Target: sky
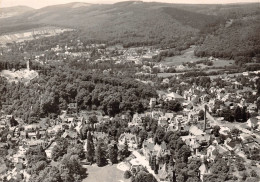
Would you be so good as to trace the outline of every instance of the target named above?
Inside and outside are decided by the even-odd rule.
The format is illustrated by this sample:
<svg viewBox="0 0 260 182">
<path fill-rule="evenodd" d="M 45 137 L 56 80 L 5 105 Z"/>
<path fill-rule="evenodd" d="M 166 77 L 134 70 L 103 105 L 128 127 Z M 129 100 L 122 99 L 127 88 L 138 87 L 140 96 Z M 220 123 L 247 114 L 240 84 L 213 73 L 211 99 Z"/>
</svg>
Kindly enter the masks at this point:
<svg viewBox="0 0 260 182">
<path fill-rule="evenodd" d="M 72 2 L 83 2 L 97 4 L 107 4 L 119 2 L 123 1 L 127 1 L 125 0 L 0 0 L 0 8 L 3 7 L 7 7 L 16 6 L 20 5 L 27 6 L 35 8 L 40 8 L 51 5 L 60 4 L 64 4 Z M 142 0 L 145 2 L 156 2 L 177 3 L 197 4 L 216 4 L 235 3 L 240 3 L 255 2 L 259 2 L 259 0 Z"/>
</svg>

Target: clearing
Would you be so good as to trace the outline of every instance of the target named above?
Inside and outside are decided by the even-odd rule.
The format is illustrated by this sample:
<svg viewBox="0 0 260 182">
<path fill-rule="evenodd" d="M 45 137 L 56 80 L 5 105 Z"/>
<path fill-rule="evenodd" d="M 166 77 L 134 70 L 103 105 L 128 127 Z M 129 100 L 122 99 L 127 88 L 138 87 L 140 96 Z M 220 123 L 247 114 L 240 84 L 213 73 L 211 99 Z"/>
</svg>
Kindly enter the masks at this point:
<svg viewBox="0 0 260 182">
<path fill-rule="evenodd" d="M 130 179 L 124 179 L 124 172 L 120 170 L 117 168 L 117 164 L 115 165 L 109 165 L 102 167 L 98 167 L 96 164 L 91 166 L 90 165 L 86 166 L 87 168 L 88 177 L 83 180 L 83 182 L 130 182 Z"/>
<path fill-rule="evenodd" d="M 31 80 L 37 77 L 38 77 L 38 72 L 32 70 L 22 69 L 21 70 L 15 71 L 6 70 L 2 70 L 0 73 L 0 76 L 7 78 L 7 79 L 9 82 L 13 82 L 17 83 L 18 81 L 26 83 L 29 83 L 30 81 Z"/>
<path fill-rule="evenodd" d="M 193 63 L 198 61 L 207 59 L 207 57 L 197 57 L 194 55 L 194 51 L 196 48 L 196 46 L 191 46 L 189 49 L 185 50 L 183 54 L 181 55 L 171 57 L 167 57 L 161 62 L 158 64 L 162 64 L 168 66 L 178 66 L 183 64 L 184 63 L 189 63 L 189 62 Z M 213 64 L 212 66 L 217 67 L 222 67 L 229 66 L 234 64 L 234 60 L 216 59 L 214 59 Z M 205 67 L 209 67 L 207 66 L 202 66 Z"/>
</svg>

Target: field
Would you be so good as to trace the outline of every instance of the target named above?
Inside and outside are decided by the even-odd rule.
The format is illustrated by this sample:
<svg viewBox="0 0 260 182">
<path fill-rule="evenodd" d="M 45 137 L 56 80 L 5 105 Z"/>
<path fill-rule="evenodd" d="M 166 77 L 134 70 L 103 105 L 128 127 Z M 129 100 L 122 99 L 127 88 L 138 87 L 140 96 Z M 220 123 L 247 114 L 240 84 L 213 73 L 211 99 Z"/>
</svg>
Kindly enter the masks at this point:
<svg viewBox="0 0 260 182">
<path fill-rule="evenodd" d="M 175 76 L 182 74 L 184 73 L 158 73 L 157 76 L 163 78 L 165 78 Z"/>
<path fill-rule="evenodd" d="M 193 54 L 196 47 L 194 46 L 192 46 L 192 47 L 186 50 L 185 50 L 183 54 L 178 56 L 169 57 L 165 58 L 162 62 L 159 63 L 168 66 L 178 66 L 184 64 L 182 63 L 195 62 L 202 60 L 205 60 L 206 58 L 207 57 L 202 57 L 202 58 L 194 56 L 194 54 Z M 211 66 L 218 67 L 222 67 L 229 66 L 233 64 L 234 64 L 234 60 L 227 60 L 221 59 L 217 59 L 213 61 L 213 65 Z M 199 65 L 203 68 L 208 66 L 203 65 Z"/>
<path fill-rule="evenodd" d="M 167 66 L 178 66 L 184 64 L 182 63 L 195 62 L 201 60 L 201 58 L 199 58 L 193 55 L 193 54 L 195 47 L 194 47 L 187 49 L 184 53 L 184 54 L 177 56 L 169 57 L 165 58 L 165 60 L 161 62 L 160 63 Z"/>
<path fill-rule="evenodd" d="M 128 179 L 124 179 L 124 172 L 118 169 L 117 170 L 117 165 L 111 165 L 113 166 L 108 165 L 103 167 L 98 167 L 95 165 L 91 165 L 93 166 L 87 166 L 87 169 L 88 177 L 83 180 L 83 182 L 130 182 L 130 180 Z"/>
</svg>

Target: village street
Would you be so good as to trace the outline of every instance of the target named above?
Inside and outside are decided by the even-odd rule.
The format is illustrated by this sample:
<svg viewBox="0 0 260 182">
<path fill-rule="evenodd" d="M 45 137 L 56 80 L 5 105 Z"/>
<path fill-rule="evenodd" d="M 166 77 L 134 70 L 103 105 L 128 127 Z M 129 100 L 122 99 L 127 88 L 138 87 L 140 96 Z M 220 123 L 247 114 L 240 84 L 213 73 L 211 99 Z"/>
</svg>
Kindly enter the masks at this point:
<svg viewBox="0 0 260 182">
<path fill-rule="evenodd" d="M 154 177 L 159 181 L 160 181 L 158 177 L 151 168 L 148 161 L 147 162 L 146 158 L 137 151 L 136 150 L 131 153 L 136 157 L 136 158 L 142 165 L 144 167 L 148 170 L 149 173 L 153 174 Z"/>
</svg>

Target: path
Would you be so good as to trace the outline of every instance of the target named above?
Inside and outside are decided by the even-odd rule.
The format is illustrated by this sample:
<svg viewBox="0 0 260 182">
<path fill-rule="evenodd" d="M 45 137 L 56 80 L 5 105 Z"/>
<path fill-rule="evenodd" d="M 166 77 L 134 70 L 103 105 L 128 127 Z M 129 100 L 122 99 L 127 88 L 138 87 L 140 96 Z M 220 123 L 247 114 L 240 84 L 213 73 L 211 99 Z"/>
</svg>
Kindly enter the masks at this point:
<svg viewBox="0 0 260 182">
<path fill-rule="evenodd" d="M 151 168 L 148 161 L 147 162 L 146 158 L 137 151 L 133 151 L 132 153 L 139 161 L 148 171 L 150 173 L 155 177 L 157 181 L 161 181 L 160 180 L 158 177 Z"/>
</svg>

